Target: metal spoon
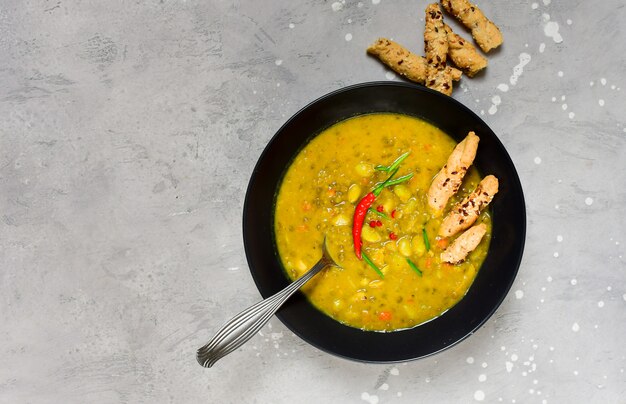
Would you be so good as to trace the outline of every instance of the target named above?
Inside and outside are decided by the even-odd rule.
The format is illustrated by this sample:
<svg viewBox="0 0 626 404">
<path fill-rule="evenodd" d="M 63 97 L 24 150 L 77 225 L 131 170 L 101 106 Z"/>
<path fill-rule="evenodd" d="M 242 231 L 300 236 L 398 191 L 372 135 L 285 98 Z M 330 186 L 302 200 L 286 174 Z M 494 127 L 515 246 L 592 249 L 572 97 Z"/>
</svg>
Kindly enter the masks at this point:
<svg viewBox="0 0 626 404">
<path fill-rule="evenodd" d="M 321 270 L 329 266 L 338 266 L 328 252 L 325 239 L 324 239 L 321 258 L 312 268 L 301 277 L 270 297 L 261 301 L 241 312 L 225 324 L 209 342 L 197 350 L 197 359 L 200 365 L 209 368 L 223 357 L 239 348 L 256 334 L 262 328 L 289 297 Z"/>
</svg>

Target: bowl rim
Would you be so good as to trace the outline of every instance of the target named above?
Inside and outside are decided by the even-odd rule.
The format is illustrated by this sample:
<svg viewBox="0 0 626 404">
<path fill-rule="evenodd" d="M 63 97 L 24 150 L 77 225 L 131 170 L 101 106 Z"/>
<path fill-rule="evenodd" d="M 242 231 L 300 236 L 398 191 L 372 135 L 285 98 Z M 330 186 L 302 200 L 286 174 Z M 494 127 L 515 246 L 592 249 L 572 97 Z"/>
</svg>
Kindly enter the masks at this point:
<svg viewBox="0 0 626 404">
<path fill-rule="evenodd" d="M 249 236 L 249 220 L 247 213 L 253 201 L 251 197 L 251 193 L 255 182 L 260 173 L 260 167 L 271 151 L 272 147 L 283 132 L 313 106 L 343 94 L 366 88 L 385 87 L 398 87 L 425 93 L 452 103 L 457 108 L 469 115 L 489 129 L 490 135 L 502 154 L 501 158 L 509 164 L 514 176 L 509 179 L 518 194 L 523 221 L 517 231 L 519 247 L 513 260 L 509 278 L 506 283 L 501 285 L 501 292 L 492 306 L 482 318 L 471 326 L 469 330 L 449 343 L 427 353 L 388 360 L 382 359 L 370 359 L 348 355 L 319 344 L 312 340 L 286 319 L 282 312 L 282 308 L 275 314 L 287 328 L 309 344 L 323 351 L 348 360 L 366 363 L 399 363 L 431 356 L 446 350 L 460 343 L 473 334 L 489 320 L 502 304 L 509 292 L 517 276 L 522 261 L 526 238 L 527 218 L 525 199 L 519 175 L 508 152 L 496 134 L 480 117 L 465 105 L 453 98 L 423 86 L 405 82 L 385 81 L 371 81 L 354 84 L 331 91 L 309 102 L 285 121 L 266 144 L 257 161 L 251 174 L 244 200 L 242 226 L 244 242 L 244 248 L 249 269 L 256 286 L 264 299 L 274 294 L 263 289 L 260 283 L 259 275 L 255 270 L 249 251 L 251 240 Z M 426 322 L 411 328 L 389 332 L 367 331 L 347 326 L 323 314 L 334 322 L 340 327 L 347 327 L 365 333 L 371 333 L 381 335 L 391 335 L 409 332 L 438 319 L 451 310 L 454 306 L 438 316 Z M 292 157 L 296 156 L 299 151 L 323 130 L 309 134 Z M 281 268 L 277 270 L 290 282 Z M 365 115 L 372 112 L 364 112 L 353 116 Z M 480 268 L 478 272 L 473 282 L 475 282 L 480 273 Z M 312 304 L 308 303 L 313 310 L 317 310 Z M 284 167 L 283 175 L 289 166 Z M 467 294 L 457 304 L 466 298 Z M 387 111 L 394 114 L 399 112 Z M 277 256 L 276 251 L 271 252 Z M 281 178 L 278 182 L 280 187 Z M 420 118 L 427 121 L 427 118 Z M 295 295 L 290 298 L 294 299 Z"/>
</svg>

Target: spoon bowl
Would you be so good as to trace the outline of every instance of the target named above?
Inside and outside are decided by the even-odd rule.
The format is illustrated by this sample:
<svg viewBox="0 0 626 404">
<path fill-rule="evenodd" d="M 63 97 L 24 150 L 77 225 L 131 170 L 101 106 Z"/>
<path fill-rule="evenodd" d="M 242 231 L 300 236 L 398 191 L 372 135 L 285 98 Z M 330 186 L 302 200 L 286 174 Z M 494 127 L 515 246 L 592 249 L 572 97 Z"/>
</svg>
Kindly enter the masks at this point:
<svg viewBox="0 0 626 404">
<path fill-rule="evenodd" d="M 200 365 L 209 368 L 213 366 L 218 360 L 239 348 L 255 335 L 270 319 L 282 305 L 285 301 L 318 273 L 329 266 L 338 266 L 328 251 L 325 237 L 322 249 L 322 256 L 316 264 L 302 276 L 277 293 L 261 301 L 239 313 L 229 321 L 225 323 L 211 340 L 197 351 L 197 359 Z"/>
</svg>

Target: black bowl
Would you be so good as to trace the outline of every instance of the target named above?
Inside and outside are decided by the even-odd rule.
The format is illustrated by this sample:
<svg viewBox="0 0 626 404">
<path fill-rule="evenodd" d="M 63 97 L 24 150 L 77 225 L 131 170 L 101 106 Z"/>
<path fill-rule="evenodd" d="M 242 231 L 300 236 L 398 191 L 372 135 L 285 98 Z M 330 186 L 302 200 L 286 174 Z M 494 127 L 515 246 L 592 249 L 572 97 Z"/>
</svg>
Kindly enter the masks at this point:
<svg viewBox="0 0 626 404">
<path fill-rule="evenodd" d="M 524 198 L 519 178 L 510 157 L 493 131 L 474 113 L 452 98 L 420 86 L 395 82 L 376 82 L 356 85 L 330 93 L 313 102 L 298 112 L 281 127 L 264 150 L 252 174 L 245 199 L 243 221 L 244 246 L 251 273 L 262 296 L 267 298 L 289 284 L 276 251 L 273 227 L 275 197 L 284 173 L 295 156 L 312 138 L 331 125 L 348 118 L 368 113 L 391 112 L 414 116 L 432 123 L 458 141 L 462 140 L 471 129 L 481 138 L 475 164 L 482 174 L 493 174 L 501 180 L 499 192 L 490 206 L 493 220 L 492 238 L 487 256 L 474 282 L 463 299 L 439 317 L 410 329 L 384 333 L 365 331 L 344 325 L 322 313 L 312 306 L 301 292 L 297 293 L 276 313 L 280 320 L 299 337 L 322 350 L 346 358 L 368 362 L 394 362 L 420 358 L 449 348 L 472 334 L 494 313 L 510 289 L 519 268 L 525 240 L 526 219 Z"/>
</svg>

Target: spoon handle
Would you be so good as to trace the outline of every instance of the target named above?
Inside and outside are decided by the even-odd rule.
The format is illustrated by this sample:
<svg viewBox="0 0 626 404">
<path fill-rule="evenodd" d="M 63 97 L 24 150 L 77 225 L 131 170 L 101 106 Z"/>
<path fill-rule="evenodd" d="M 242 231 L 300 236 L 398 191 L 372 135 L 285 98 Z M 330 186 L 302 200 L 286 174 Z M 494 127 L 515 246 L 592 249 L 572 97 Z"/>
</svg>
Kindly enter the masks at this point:
<svg viewBox="0 0 626 404">
<path fill-rule="evenodd" d="M 330 264 L 323 256 L 311 269 L 302 276 L 282 290 L 272 296 L 257 303 L 241 312 L 225 324 L 209 342 L 197 351 L 197 360 L 203 366 L 209 368 L 221 358 L 237 349 L 254 336 L 269 320 L 286 300 L 296 291 L 322 269 Z"/>
</svg>

